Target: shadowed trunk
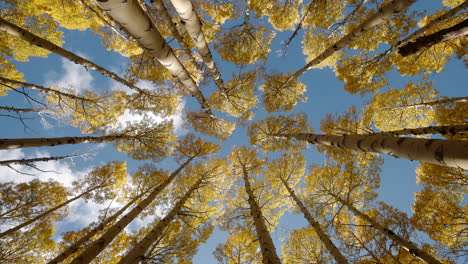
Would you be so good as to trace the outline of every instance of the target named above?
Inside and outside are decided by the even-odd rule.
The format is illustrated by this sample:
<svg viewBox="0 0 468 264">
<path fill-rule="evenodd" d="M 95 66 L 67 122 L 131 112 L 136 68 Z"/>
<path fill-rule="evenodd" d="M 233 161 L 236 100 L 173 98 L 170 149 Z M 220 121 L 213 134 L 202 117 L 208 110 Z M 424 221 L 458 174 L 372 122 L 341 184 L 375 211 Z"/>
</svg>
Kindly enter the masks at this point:
<svg viewBox="0 0 468 264">
<path fill-rule="evenodd" d="M 103 250 L 108 246 L 117 235 L 147 207 L 156 197 L 163 189 L 167 187 L 178 174 L 192 161 L 194 157 L 192 157 L 184 163 L 175 171 L 162 183 L 154 188 L 154 189 L 148 196 L 129 212 L 125 215 L 116 223 L 112 226 L 108 228 L 106 232 L 98 239 L 89 246 L 78 256 L 69 264 L 80 264 L 89 263 Z"/>
<path fill-rule="evenodd" d="M 192 186 L 180 200 L 176 203 L 172 209 L 164 218 L 160 220 L 152 230 L 136 245 L 133 248 L 130 252 L 119 261 L 119 264 L 131 264 L 138 263 L 143 260 L 147 251 L 153 243 L 161 237 L 163 233 L 166 228 L 173 220 L 179 213 L 181 209 L 190 197 L 194 191 L 198 189 L 203 181 L 203 176 Z"/>
<path fill-rule="evenodd" d="M 263 264 L 281 264 L 280 260 L 276 253 L 276 249 L 264 221 L 262 213 L 259 206 L 255 200 L 255 196 L 253 192 L 249 181 L 247 172 L 245 167 L 243 167 L 243 178 L 246 192 L 248 196 L 248 201 L 256 232 L 259 242 L 261 250 L 263 260 L 262 261 Z"/>
<path fill-rule="evenodd" d="M 282 180 L 282 182 L 286 189 L 287 189 L 290 196 L 292 198 L 303 214 L 305 218 L 309 223 L 316 233 L 320 240 L 324 245 L 333 257 L 338 264 L 345 264 L 349 263 L 345 257 L 344 257 L 339 250 L 331 240 L 328 235 L 324 232 L 319 223 L 315 220 L 311 214 L 287 183 L 286 181 Z"/>
<path fill-rule="evenodd" d="M 29 138 L 7 139 L 0 139 L 0 149 L 14 149 L 18 148 L 39 147 L 44 147 L 62 145 L 68 144 L 91 143 L 95 143 L 108 142 L 124 138 L 131 138 L 123 135 L 117 135 L 115 136 L 101 136 L 95 137 L 91 136 L 79 137 L 68 137 L 46 138 Z"/>
</svg>

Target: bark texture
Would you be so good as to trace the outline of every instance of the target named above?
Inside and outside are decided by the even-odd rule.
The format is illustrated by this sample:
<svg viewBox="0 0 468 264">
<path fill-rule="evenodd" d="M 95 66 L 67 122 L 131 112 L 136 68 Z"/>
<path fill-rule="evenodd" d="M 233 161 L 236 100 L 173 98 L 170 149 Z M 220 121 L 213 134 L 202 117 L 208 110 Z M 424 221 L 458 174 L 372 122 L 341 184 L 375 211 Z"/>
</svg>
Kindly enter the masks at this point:
<svg viewBox="0 0 468 264">
<path fill-rule="evenodd" d="M 79 264 L 90 263 L 106 246 L 110 244 L 115 237 L 148 206 L 163 189 L 169 185 L 172 181 L 194 158 L 190 158 L 184 163 L 175 171 L 163 182 L 159 185 L 154 188 L 148 196 L 129 212 L 125 215 L 116 223 L 112 226 L 108 228 L 106 232 L 97 240 L 89 246 L 78 256 L 69 264 Z"/>
<path fill-rule="evenodd" d="M 127 137 L 120 134 L 120 136 L 105 136 L 95 137 L 91 136 L 79 137 L 68 137 L 46 138 L 29 138 L 7 139 L 0 139 L 0 149 L 13 149 L 18 148 L 37 147 L 41 147 L 54 146 L 68 144 L 91 143 L 97 143 L 113 141 L 119 139 Z"/>
<path fill-rule="evenodd" d="M 147 93 L 147 92 L 133 85 L 124 79 L 120 77 L 116 74 L 103 68 L 88 60 L 69 51 L 58 46 L 53 43 L 34 34 L 11 23 L 0 17 L 0 31 L 2 31 L 19 38 L 33 45 L 43 48 L 61 56 L 75 63 L 97 71 L 105 76 L 109 77 L 141 93 Z"/>
<path fill-rule="evenodd" d="M 454 135 L 468 132 L 468 124 L 466 125 L 441 126 L 433 126 L 418 128 L 410 129 L 406 129 L 390 131 L 386 131 L 378 133 L 373 133 L 367 135 L 389 135 L 393 136 L 406 135 L 418 135 L 431 134 L 450 135 Z"/>
<path fill-rule="evenodd" d="M 97 0 L 98 5 L 105 11 L 115 20 L 119 23 L 148 51 L 166 68 L 167 68 L 174 77 L 197 99 L 201 106 L 207 113 L 210 117 L 214 116 L 205 98 L 188 72 L 177 58 L 171 48 L 143 10 L 136 0 L 120 1 L 122 0 Z"/>
<path fill-rule="evenodd" d="M 67 259 L 71 255 L 78 251 L 82 245 L 89 241 L 92 237 L 101 231 L 109 224 L 113 221 L 117 219 L 120 215 L 132 205 L 134 204 L 136 200 L 140 199 L 147 192 L 143 192 L 132 200 L 111 216 L 106 219 L 80 239 L 74 243 L 60 254 L 46 264 L 57 264 Z"/>
<path fill-rule="evenodd" d="M 0 110 L 9 111 L 9 112 L 26 113 L 41 113 L 50 112 L 50 110 L 42 109 L 23 108 L 17 108 L 4 106 L 0 106 Z"/>
<path fill-rule="evenodd" d="M 119 261 L 119 264 L 129 264 L 140 263 L 144 258 L 147 251 L 153 243 L 161 237 L 163 233 L 166 228 L 173 220 L 179 213 L 181 209 L 190 197 L 194 191 L 198 189 L 203 181 L 203 178 L 200 178 L 186 193 L 174 206 L 170 212 L 162 219 L 158 222 L 154 228 L 124 257 Z"/>
<path fill-rule="evenodd" d="M 318 56 L 305 65 L 305 66 L 296 72 L 291 76 L 290 80 L 296 79 L 305 72 L 310 69 L 314 66 L 321 63 L 330 56 L 361 36 L 365 32 L 370 30 L 374 27 L 382 23 L 391 17 L 395 14 L 402 12 L 409 8 L 416 0 L 394 0 L 379 8 L 377 12 L 363 22 L 357 27 L 352 31 L 328 48 Z"/>
<path fill-rule="evenodd" d="M 409 251 L 409 253 L 430 264 L 443 264 L 436 259 L 432 256 L 418 248 L 418 247 L 411 242 L 394 233 L 392 230 L 390 230 L 371 218 L 367 215 L 359 211 L 359 210 L 349 203 L 337 196 L 333 195 L 338 201 L 346 206 L 351 211 L 357 216 L 366 221 L 374 228 L 378 230 L 385 235 L 390 239 L 405 249 Z"/>
<path fill-rule="evenodd" d="M 195 60 L 189 47 L 185 42 L 181 34 L 172 20 L 170 16 L 168 11 L 161 0 L 152 0 L 151 2 L 158 12 L 158 14 L 167 26 L 171 33 L 174 38 L 175 38 L 182 48 L 185 54 L 190 58 L 193 65 L 201 72 L 203 71 L 199 65 Z"/>
<path fill-rule="evenodd" d="M 324 232 L 319 223 L 315 219 L 297 196 L 295 193 L 285 181 L 282 181 L 283 184 L 288 191 L 289 194 L 299 208 L 302 213 L 303 213 L 304 217 L 309 223 L 316 233 L 320 240 L 324 245 L 333 257 L 338 264 L 345 264 L 349 263 L 345 257 L 341 253 L 339 250 L 331 240 L 328 235 Z"/>
<path fill-rule="evenodd" d="M 276 249 L 274 245 L 263 218 L 264 218 L 259 206 L 255 200 L 255 196 L 253 192 L 249 181 L 247 172 L 245 166 L 243 169 L 243 178 L 246 192 L 248 196 L 248 201 L 256 232 L 259 242 L 261 250 L 263 264 L 281 264 L 280 260 L 276 253 Z"/>
<path fill-rule="evenodd" d="M 416 138 L 398 137 L 383 135 L 347 135 L 341 136 L 300 133 L 298 134 L 283 135 L 286 137 L 292 139 L 306 141 L 312 144 L 322 144 L 334 147 L 352 149 L 357 151 L 374 152 L 388 154 L 398 158 L 402 158 L 427 162 L 439 165 L 460 168 L 468 170 L 468 142 L 455 140 L 427 139 Z"/>
<path fill-rule="evenodd" d="M 205 38 L 202 29 L 202 25 L 198 16 L 190 0 L 171 0 L 171 2 L 184 23 L 187 31 L 199 52 L 204 62 L 214 79 L 214 81 L 220 91 L 226 96 L 226 89 L 222 80 L 221 75 L 214 61 L 213 62 L 213 57 Z"/>
<path fill-rule="evenodd" d="M 422 37 L 416 39 L 399 48 L 398 53 L 405 57 L 416 53 L 424 49 L 430 48 L 432 46 L 437 44 L 448 40 L 462 37 L 468 35 L 468 19 L 467 19 L 453 26 Z"/>
<path fill-rule="evenodd" d="M 44 217 L 64 207 L 74 201 L 79 199 L 85 195 L 93 191 L 102 187 L 103 186 L 99 185 L 84 192 L 77 196 L 64 202 L 64 203 L 58 205 L 48 210 L 41 214 L 40 214 L 33 218 L 25 222 L 7 230 L 1 233 L 0 234 L 0 238 L 1 238 L 10 234 L 22 228 L 27 226 Z"/>
</svg>

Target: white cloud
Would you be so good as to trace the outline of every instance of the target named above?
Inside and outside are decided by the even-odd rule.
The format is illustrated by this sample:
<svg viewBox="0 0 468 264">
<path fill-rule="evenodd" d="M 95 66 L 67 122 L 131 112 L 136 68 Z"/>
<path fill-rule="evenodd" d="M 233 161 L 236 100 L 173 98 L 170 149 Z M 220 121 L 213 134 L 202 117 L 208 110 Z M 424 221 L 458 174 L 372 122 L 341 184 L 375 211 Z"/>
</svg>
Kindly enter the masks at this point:
<svg viewBox="0 0 468 264">
<path fill-rule="evenodd" d="M 46 74 L 47 79 L 45 85 L 49 87 L 52 86 L 57 86 L 61 88 L 72 88 L 78 93 L 84 90 L 92 90 L 93 86 L 92 85 L 94 79 L 91 73 L 91 69 L 88 70 L 83 66 L 70 61 L 62 57 L 61 62 L 61 67 L 63 69 L 59 72 L 50 72 Z M 78 54 L 83 57 L 86 57 L 86 55 Z"/>
<path fill-rule="evenodd" d="M 50 179 L 63 183 L 66 186 L 71 186 L 72 181 L 77 179 L 89 172 L 89 168 L 85 168 L 84 170 L 77 170 L 72 164 L 68 158 L 67 160 L 40 162 L 34 164 L 41 170 L 46 172 L 39 171 L 31 167 L 22 165 L 11 165 L 16 171 L 5 166 L 0 166 L 0 182 L 6 182 L 11 181 L 16 183 L 27 182 L 36 179 L 43 181 Z M 36 151 L 31 155 L 26 156 L 24 152 L 20 149 L 16 149 L 12 150 L 0 150 L 0 160 L 7 160 L 31 158 L 44 157 L 49 157 L 54 156 L 47 152 Z M 32 174 L 34 176 L 28 175 L 24 174 Z M 18 172 L 26 173 L 22 174 Z"/>
</svg>

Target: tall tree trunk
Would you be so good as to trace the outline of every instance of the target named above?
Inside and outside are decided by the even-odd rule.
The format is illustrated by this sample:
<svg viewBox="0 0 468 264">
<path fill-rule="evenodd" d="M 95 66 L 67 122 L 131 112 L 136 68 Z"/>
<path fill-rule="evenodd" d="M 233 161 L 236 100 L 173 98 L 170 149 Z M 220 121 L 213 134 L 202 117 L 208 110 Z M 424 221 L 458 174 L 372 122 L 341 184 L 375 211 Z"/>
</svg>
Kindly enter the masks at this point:
<svg viewBox="0 0 468 264">
<path fill-rule="evenodd" d="M 7 139 L 0 139 L 0 149 L 13 149 L 17 148 L 38 147 L 42 147 L 62 145 L 68 144 L 91 143 L 95 143 L 108 142 L 113 141 L 117 139 L 127 138 L 127 136 L 121 135 L 117 135 L 115 136 L 101 136 L 95 137 L 91 136 L 79 137 L 68 137 L 46 138 L 29 138 Z"/>
<path fill-rule="evenodd" d="M 77 157 L 81 156 L 84 154 L 79 154 L 77 155 L 60 156 L 50 157 L 46 157 L 36 158 L 26 159 L 6 160 L 0 160 L 0 166 L 6 166 L 15 164 L 22 165 L 28 165 L 31 163 L 39 162 L 56 161 L 63 159 L 65 159 Z"/>
<path fill-rule="evenodd" d="M 173 37 L 175 38 L 182 48 L 184 52 L 190 59 L 192 63 L 196 68 L 198 71 L 203 72 L 202 68 L 200 66 L 195 60 L 189 47 L 185 42 L 181 34 L 175 25 L 170 16 L 168 11 L 161 0 L 151 0 L 151 2 L 158 12 L 158 14 L 160 17 L 164 22 L 170 31 Z"/>
<path fill-rule="evenodd" d="M 215 63 L 211 52 L 205 39 L 200 20 L 190 0 L 171 0 L 172 4 L 184 23 L 187 31 L 199 52 L 205 64 L 209 70 L 214 79 L 214 81 L 218 88 L 221 92 L 227 99 L 226 90 L 221 75 Z"/>
<path fill-rule="evenodd" d="M 17 108 L 4 106 L 0 106 L 0 110 L 9 111 L 9 112 L 24 113 L 41 113 L 50 112 L 50 110 L 45 109 L 41 109 L 23 108 Z"/>
<path fill-rule="evenodd" d="M 383 135 L 346 135 L 342 136 L 301 133 L 295 134 L 281 135 L 291 139 L 306 141 L 312 144 L 321 144 L 341 148 L 345 148 L 358 151 L 373 152 L 388 154 L 398 158 L 402 158 L 427 162 L 439 165 L 459 168 L 468 169 L 468 142 L 455 140 L 427 139 L 416 138 L 398 137 Z"/>
<path fill-rule="evenodd" d="M 148 196 L 129 212 L 120 219 L 119 221 L 109 228 L 107 230 L 103 235 L 84 250 L 81 254 L 74 259 L 70 264 L 79 264 L 90 263 L 107 245 L 111 243 L 114 238 L 132 221 L 149 205 L 164 188 L 168 186 L 177 175 L 192 161 L 194 157 L 191 157 L 176 170 L 162 183 L 154 188 L 152 192 Z"/>
<path fill-rule="evenodd" d="M 133 37 L 165 67 L 169 70 L 172 75 L 186 88 L 190 91 L 191 95 L 197 99 L 201 106 L 207 113 L 211 117 L 215 117 L 207 103 L 205 98 L 190 75 L 190 74 L 180 62 L 175 55 L 173 51 L 152 22 L 142 9 L 136 0 L 120 1 L 122 0 L 97 0 L 98 5 L 125 28 Z"/>
<path fill-rule="evenodd" d="M 243 169 L 243 178 L 246 191 L 248 198 L 249 207 L 254 223 L 257 236 L 259 240 L 260 247 L 263 260 L 262 261 L 263 264 L 282 264 L 278 256 L 277 257 L 276 249 L 274 245 L 263 218 L 263 216 L 259 206 L 255 200 L 255 196 L 253 192 L 249 181 L 247 172 L 245 166 Z"/>
<path fill-rule="evenodd" d="M 374 228 L 376 229 L 400 246 L 409 251 L 409 253 L 430 264 L 443 264 L 432 256 L 418 248 L 418 247 L 411 242 L 394 233 L 392 230 L 390 230 L 371 218 L 367 215 L 361 212 L 350 203 L 331 193 L 330 193 L 335 199 L 347 207 L 353 214 L 366 221 Z"/>
<path fill-rule="evenodd" d="M 389 108 L 384 108 L 387 109 L 391 109 L 408 108 L 422 106 L 432 106 L 445 104 L 450 103 L 455 103 L 468 102 L 468 97 L 451 97 L 453 98 L 448 98 L 434 101 L 417 103 L 415 104 L 410 104 L 402 106 L 395 107 Z"/>
<path fill-rule="evenodd" d="M 120 260 L 118 264 L 131 264 L 138 263 L 143 260 L 147 251 L 156 240 L 162 235 L 164 231 L 167 227 L 180 212 L 181 209 L 190 197 L 194 191 L 198 189 L 203 181 L 203 177 L 201 177 L 186 193 L 174 206 L 170 212 L 154 226 L 152 230 L 136 245 L 133 248 L 129 253 Z"/>
<path fill-rule="evenodd" d="M 54 94 L 60 97 L 61 96 L 66 97 L 77 100 L 95 103 L 97 101 L 90 99 L 71 94 L 62 92 L 58 90 L 41 86 L 33 84 L 18 81 L 10 79 L 5 78 L 0 76 L 0 84 L 12 89 L 13 86 L 17 86 L 24 87 L 43 92 L 47 94 Z"/>
<path fill-rule="evenodd" d="M 124 206 L 118 211 L 111 216 L 107 218 L 81 238 L 66 249 L 60 254 L 56 257 L 46 264 L 57 264 L 63 261 L 76 252 L 80 249 L 82 245 L 89 241 L 90 239 L 101 231 L 109 224 L 115 220 L 124 212 L 147 192 L 143 192 L 137 196 Z"/>
<path fill-rule="evenodd" d="M 290 78 L 290 80 L 297 79 L 305 72 L 310 69 L 314 66 L 319 64 L 332 55 L 336 52 L 340 50 L 353 41 L 357 39 L 365 32 L 370 30 L 374 27 L 382 23 L 397 13 L 405 11 L 412 4 L 417 0 L 394 0 L 379 8 L 377 12 L 363 22 L 357 27 L 345 36 L 329 47 L 318 56 L 305 65 L 305 66 L 294 73 Z"/>
<path fill-rule="evenodd" d="M 406 129 L 390 131 L 386 131 L 375 133 L 371 133 L 367 135 L 389 135 L 393 136 L 406 135 L 418 135 L 431 134 L 450 135 L 448 134 L 454 135 L 468 132 L 468 125 L 454 125 L 452 126 L 433 126 L 418 128 L 410 129 Z"/>
<path fill-rule="evenodd" d="M 18 230 L 29 225 L 42 218 L 64 207 L 74 201 L 93 191 L 102 187 L 102 185 L 99 185 L 88 190 L 73 198 L 68 200 L 63 203 L 56 206 L 48 210 L 41 214 L 40 214 L 33 218 L 25 222 L 7 230 L 1 233 L 0 234 L 0 238 L 9 235 Z"/>
<path fill-rule="evenodd" d="M 398 53 L 405 57 L 416 53 L 424 49 L 430 48 L 432 46 L 437 44 L 448 40 L 462 37 L 468 35 L 468 19 L 465 20 L 453 26 L 416 39 L 412 42 L 410 42 L 403 46 L 399 48 Z"/>
<path fill-rule="evenodd" d="M 282 180 L 282 182 L 289 194 L 301 211 L 306 219 L 312 227 L 316 233 L 320 240 L 322 242 L 338 264 L 345 264 L 349 263 L 345 257 L 341 253 L 339 250 L 331 240 L 328 235 L 324 232 L 319 223 L 314 218 L 308 210 L 287 183 L 286 181 Z"/>
<path fill-rule="evenodd" d="M 61 56 L 75 63 L 92 69 L 97 71 L 102 74 L 115 80 L 141 93 L 146 94 L 149 92 L 144 90 L 143 90 L 130 83 L 116 74 L 103 68 L 88 60 L 71 52 L 56 45 L 51 42 L 36 35 L 11 23 L 0 17 L 0 31 L 2 31 L 19 38 L 33 45 L 43 48 Z"/>
</svg>

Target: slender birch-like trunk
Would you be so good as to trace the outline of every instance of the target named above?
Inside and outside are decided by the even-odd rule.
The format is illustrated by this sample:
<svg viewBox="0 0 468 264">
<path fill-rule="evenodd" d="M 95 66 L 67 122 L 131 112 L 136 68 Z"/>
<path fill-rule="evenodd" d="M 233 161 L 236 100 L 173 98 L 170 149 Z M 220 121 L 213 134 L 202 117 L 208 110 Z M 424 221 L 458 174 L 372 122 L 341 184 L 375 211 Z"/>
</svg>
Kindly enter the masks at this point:
<svg viewBox="0 0 468 264">
<path fill-rule="evenodd" d="M 141 93 L 146 94 L 149 92 L 144 90 L 143 90 L 130 83 L 116 74 L 103 68 L 88 60 L 54 44 L 53 43 L 11 23 L 0 17 L 0 31 L 2 31 L 19 38 L 33 45 L 43 48 L 63 57 L 75 63 L 94 70 L 97 71 L 103 75 L 111 78 Z"/>
<path fill-rule="evenodd" d="M 391 131 L 387 131 L 367 134 L 368 135 L 388 135 L 392 136 L 407 135 L 422 135 L 427 134 L 454 135 L 468 132 L 468 125 L 454 125 L 452 126 L 432 126 L 419 128 L 409 129 L 404 129 Z"/>
<path fill-rule="evenodd" d="M 64 261 L 66 259 L 71 255 L 78 251 L 81 247 L 81 246 L 87 242 L 94 236 L 104 229 L 107 225 L 118 218 L 122 214 L 132 205 L 145 194 L 148 192 L 143 192 L 137 196 L 124 206 L 118 211 L 111 216 L 107 218 L 97 226 L 90 231 L 84 236 L 70 246 L 66 249 L 60 254 L 46 264 L 57 264 Z"/>
<path fill-rule="evenodd" d="M 423 49 L 426 49 L 432 46 L 445 41 L 462 37 L 468 35 L 468 19 L 465 20 L 453 26 L 433 33 L 426 36 L 423 36 L 416 39 L 399 48 L 398 53 L 405 57 L 416 53 Z"/>
<path fill-rule="evenodd" d="M 187 31 L 199 52 L 205 64 L 209 70 L 214 79 L 214 81 L 220 91 L 226 96 L 226 89 L 222 80 L 221 75 L 215 63 L 211 52 L 205 39 L 200 20 L 190 0 L 171 0 L 172 4 L 184 23 Z"/>
<path fill-rule="evenodd" d="M 418 247 L 411 242 L 394 233 L 392 230 L 390 230 L 371 218 L 367 215 L 361 212 L 350 203 L 331 193 L 330 193 L 335 199 L 344 205 L 355 215 L 368 222 L 371 226 L 379 231 L 385 235 L 390 239 L 408 251 L 411 255 L 415 256 L 429 264 L 443 264 L 436 259 L 432 256 L 418 248 Z"/>
<path fill-rule="evenodd" d="M 468 170 L 468 142 L 456 140 L 426 139 L 402 137 L 396 137 L 384 135 L 345 135 L 341 136 L 304 133 L 281 135 L 287 138 L 297 140 L 306 141 L 312 144 L 321 144 L 341 148 L 345 148 L 358 151 L 373 152 L 388 154 L 398 158 L 402 158 L 427 162 L 439 165 L 465 169 Z"/>
<path fill-rule="evenodd" d="M 432 106 L 445 104 L 450 103 L 455 103 L 468 102 L 468 97 L 451 97 L 453 98 L 448 98 L 435 101 L 425 102 L 420 103 L 412 104 L 401 106 L 389 108 L 388 109 L 410 108 L 412 107 L 423 106 Z"/>
<path fill-rule="evenodd" d="M 129 212 L 120 219 L 119 221 L 109 228 L 107 230 L 103 235 L 84 250 L 81 254 L 74 259 L 70 264 L 86 264 L 91 262 L 106 246 L 110 244 L 115 237 L 132 221 L 150 204 L 151 204 L 159 193 L 172 182 L 175 177 L 195 158 L 191 157 L 185 162 L 176 170 L 163 182 L 159 185 L 154 188 L 148 196 Z"/>
<path fill-rule="evenodd" d="M 79 137 L 68 137 L 46 138 L 29 138 L 7 139 L 0 139 L 0 149 L 11 149 L 33 147 L 42 147 L 62 145 L 68 144 L 91 143 L 97 143 L 114 141 L 118 139 L 129 138 L 128 136 L 120 135 L 114 136 L 99 136 L 95 137 L 91 136 Z"/>
<path fill-rule="evenodd" d="M 79 199 L 85 195 L 93 191 L 102 187 L 102 185 L 99 185 L 88 190 L 75 197 L 64 202 L 48 210 L 41 214 L 40 214 L 33 218 L 25 222 L 7 230 L 1 233 L 0 234 L 0 238 L 9 235 L 18 230 L 29 225 L 42 218 L 64 207 L 74 201 Z"/>
<path fill-rule="evenodd" d="M 46 109 L 42 109 L 24 108 L 17 108 L 4 106 L 0 106 L 0 110 L 9 111 L 9 112 L 24 113 L 42 113 L 49 112 L 51 111 Z"/>
<path fill-rule="evenodd" d="M 283 184 L 287 190 L 291 198 L 292 198 L 303 214 L 305 219 L 307 220 L 316 233 L 320 240 L 324 245 L 333 257 L 338 264 L 345 264 L 349 263 L 346 258 L 342 255 L 340 251 L 331 240 L 327 234 L 323 230 L 318 222 L 314 218 L 308 210 L 287 183 L 285 180 L 281 180 Z"/>
<path fill-rule="evenodd" d="M 76 155 L 61 156 L 51 157 L 46 157 L 27 159 L 5 160 L 0 160 L 0 166 L 6 166 L 15 164 L 22 165 L 28 165 L 31 163 L 39 162 L 56 161 L 63 159 L 65 159 L 77 157 L 81 156 L 84 154 L 80 154 Z"/>
<path fill-rule="evenodd" d="M 260 247 L 263 260 L 262 261 L 263 264 L 282 264 L 278 256 L 277 257 L 276 249 L 274 245 L 263 218 L 263 216 L 259 206 L 255 200 L 255 196 L 253 192 L 249 181 L 247 172 L 245 167 L 243 167 L 243 178 L 246 191 L 248 197 L 248 201 L 251 213 L 255 227 L 256 233 L 259 240 Z"/>
<path fill-rule="evenodd" d="M 138 263 L 144 259 L 146 253 L 153 243 L 161 237 L 164 231 L 167 227 L 180 212 L 181 209 L 190 197 L 194 191 L 198 189 L 203 181 L 203 177 L 201 177 L 186 193 L 174 206 L 168 214 L 156 224 L 152 230 L 136 245 L 135 245 L 131 251 L 118 262 L 118 264 L 131 264 Z"/>
<path fill-rule="evenodd" d="M 66 97 L 77 100 L 95 103 L 97 101 L 90 99 L 71 94 L 62 92 L 58 90 L 41 86 L 33 84 L 18 81 L 10 79 L 5 78 L 0 76 L 0 84 L 1 84 L 11 89 L 14 89 L 11 87 L 16 86 L 24 87 L 28 88 L 49 94 L 54 94 L 60 97 L 61 96 Z"/>
<path fill-rule="evenodd" d="M 215 117 L 207 103 L 205 98 L 197 86 L 190 74 L 176 57 L 173 51 L 152 22 L 142 9 L 136 0 L 129 0 L 125 1 L 117 0 L 97 0 L 98 5 L 105 11 L 115 20 L 121 24 L 131 35 L 165 67 L 169 70 L 172 75 L 186 88 L 190 91 L 191 95 L 195 97 L 202 107 L 210 117 Z"/>
<path fill-rule="evenodd" d="M 356 28 L 329 47 L 318 56 L 309 62 L 302 68 L 295 72 L 288 80 L 298 79 L 300 75 L 309 70 L 314 66 L 319 64 L 332 55 L 336 52 L 340 50 L 353 41 L 357 39 L 365 32 L 370 30 L 374 27 L 382 23 L 397 13 L 403 12 L 410 7 L 410 5 L 417 1 L 416 0 L 394 0 L 379 8 L 377 12 L 363 22 Z"/>
<path fill-rule="evenodd" d="M 175 25 L 170 16 L 168 11 L 161 0 L 152 0 L 151 2 L 158 12 L 158 14 L 167 26 L 170 31 L 172 35 L 177 41 L 180 45 L 185 54 L 189 57 L 192 63 L 196 68 L 198 71 L 203 72 L 203 71 L 200 66 L 195 60 L 189 47 L 185 42 L 181 34 Z"/>
</svg>

